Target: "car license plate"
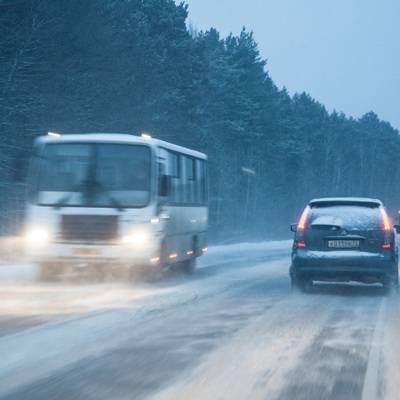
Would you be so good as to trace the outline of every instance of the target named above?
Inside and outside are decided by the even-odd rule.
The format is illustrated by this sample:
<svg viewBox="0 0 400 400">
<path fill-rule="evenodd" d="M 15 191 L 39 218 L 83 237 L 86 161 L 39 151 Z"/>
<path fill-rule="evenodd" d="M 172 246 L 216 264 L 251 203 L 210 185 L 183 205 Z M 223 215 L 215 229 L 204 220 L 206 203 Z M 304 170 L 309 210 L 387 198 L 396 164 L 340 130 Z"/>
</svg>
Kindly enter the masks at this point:
<svg viewBox="0 0 400 400">
<path fill-rule="evenodd" d="M 73 254 L 79 256 L 96 256 L 100 254 L 99 250 L 100 249 L 87 247 L 88 248 L 73 248 L 72 251 Z"/>
<path fill-rule="evenodd" d="M 360 241 L 358 240 L 328 240 L 328 247 L 331 248 L 337 248 L 346 249 L 355 248 L 359 248 L 360 244 Z"/>
</svg>

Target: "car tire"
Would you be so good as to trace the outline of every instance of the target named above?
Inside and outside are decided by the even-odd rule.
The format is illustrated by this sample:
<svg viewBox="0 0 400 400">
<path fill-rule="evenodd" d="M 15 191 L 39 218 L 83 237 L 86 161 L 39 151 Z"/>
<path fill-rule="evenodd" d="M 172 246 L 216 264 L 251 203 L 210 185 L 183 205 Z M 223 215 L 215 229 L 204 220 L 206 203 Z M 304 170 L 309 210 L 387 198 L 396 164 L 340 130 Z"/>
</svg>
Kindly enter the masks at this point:
<svg viewBox="0 0 400 400">
<path fill-rule="evenodd" d="M 292 290 L 296 291 L 298 290 L 304 293 L 307 293 L 311 291 L 313 283 L 311 279 L 303 277 L 299 277 L 293 276 L 291 278 L 291 286 Z"/>
<path fill-rule="evenodd" d="M 383 285 L 384 288 L 387 293 L 390 294 L 395 293 L 399 293 L 399 278 L 397 273 L 396 275 L 388 277 L 384 280 Z"/>
<path fill-rule="evenodd" d="M 290 279 L 290 285 L 291 291 L 295 291 L 299 290 L 299 287 L 297 279 L 295 277 L 291 276 Z"/>
</svg>

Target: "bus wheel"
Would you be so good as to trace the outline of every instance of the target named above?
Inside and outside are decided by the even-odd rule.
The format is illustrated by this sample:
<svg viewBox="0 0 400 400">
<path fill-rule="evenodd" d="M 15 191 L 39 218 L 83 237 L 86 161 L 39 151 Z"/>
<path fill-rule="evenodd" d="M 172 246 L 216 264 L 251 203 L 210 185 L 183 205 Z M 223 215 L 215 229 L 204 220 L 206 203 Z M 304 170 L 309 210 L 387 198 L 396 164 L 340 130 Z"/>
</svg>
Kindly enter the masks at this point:
<svg viewBox="0 0 400 400">
<path fill-rule="evenodd" d="M 168 265 L 168 260 L 166 246 L 165 240 L 164 242 L 163 240 L 160 246 L 160 251 L 159 255 L 160 259 L 160 265 L 163 269 L 164 268 Z"/>
<path fill-rule="evenodd" d="M 48 263 L 40 263 L 39 266 L 38 280 L 41 282 L 52 282 L 56 281 L 59 276 L 59 272 L 57 267 L 55 264 L 46 262 Z"/>
<path fill-rule="evenodd" d="M 181 268 L 184 273 L 189 274 L 193 274 L 195 270 L 196 266 L 196 257 L 195 259 L 194 257 L 187 260 L 181 262 Z"/>
</svg>

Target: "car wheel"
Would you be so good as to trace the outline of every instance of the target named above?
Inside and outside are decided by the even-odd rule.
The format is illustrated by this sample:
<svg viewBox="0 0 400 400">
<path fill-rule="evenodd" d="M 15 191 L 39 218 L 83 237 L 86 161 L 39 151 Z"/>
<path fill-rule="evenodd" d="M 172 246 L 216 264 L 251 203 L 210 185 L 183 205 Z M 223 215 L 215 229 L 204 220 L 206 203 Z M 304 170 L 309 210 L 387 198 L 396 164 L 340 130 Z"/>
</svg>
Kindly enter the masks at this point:
<svg viewBox="0 0 400 400">
<path fill-rule="evenodd" d="M 392 288 L 395 293 L 399 293 L 399 278 L 398 263 L 398 259 L 396 256 L 396 262 L 395 260 L 393 271 L 394 269 L 392 280 Z"/>
<path fill-rule="evenodd" d="M 396 276 L 387 277 L 383 282 L 383 286 L 385 290 L 388 294 L 393 293 L 399 293 L 399 279 L 398 275 L 394 275 Z"/>
<path fill-rule="evenodd" d="M 308 278 L 292 276 L 291 279 L 291 286 L 292 290 L 299 290 L 304 293 L 310 292 L 310 291 L 312 287 L 312 280 Z"/>
<path fill-rule="evenodd" d="M 301 282 L 301 288 L 302 292 L 307 293 L 311 292 L 313 285 L 313 281 L 311 279 L 307 278 L 303 278 L 303 280 Z"/>
<path fill-rule="evenodd" d="M 298 282 L 296 278 L 292 276 L 291 276 L 290 280 L 291 286 L 291 290 L 293 291 L 297 291 L 299 288 Z"/>
</svg>

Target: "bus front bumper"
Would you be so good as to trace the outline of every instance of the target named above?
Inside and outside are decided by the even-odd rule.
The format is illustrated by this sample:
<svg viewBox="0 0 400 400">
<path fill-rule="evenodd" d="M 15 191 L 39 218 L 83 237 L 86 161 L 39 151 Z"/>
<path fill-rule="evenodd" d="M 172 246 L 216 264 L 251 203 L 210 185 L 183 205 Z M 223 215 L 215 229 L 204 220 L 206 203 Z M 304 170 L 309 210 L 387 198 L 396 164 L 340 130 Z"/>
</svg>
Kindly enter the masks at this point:
<svg viewBox="0 0 400 400">
<path fill-rule="evenodd" d="M 32 261 L 40 263 L 50 263 L 67 262 L 75 264 L 93 264 L 97 263 L 101 264 L 108 263 L 130 265 L 156 265 L 160 263 L 160 244 L 155 240 L 153 243 L 141 246 L 133 246 L 122 244 L 90 244 L 68 243 L 50 243 L 37 247 L 27 249 L 27 254 Z"/>
</svg>

